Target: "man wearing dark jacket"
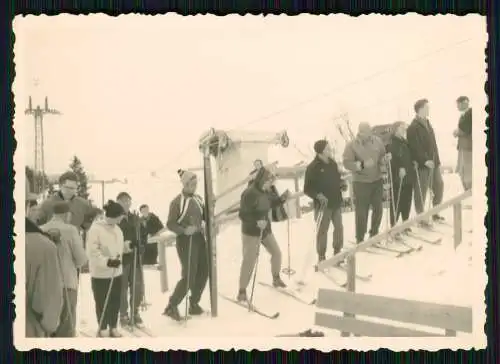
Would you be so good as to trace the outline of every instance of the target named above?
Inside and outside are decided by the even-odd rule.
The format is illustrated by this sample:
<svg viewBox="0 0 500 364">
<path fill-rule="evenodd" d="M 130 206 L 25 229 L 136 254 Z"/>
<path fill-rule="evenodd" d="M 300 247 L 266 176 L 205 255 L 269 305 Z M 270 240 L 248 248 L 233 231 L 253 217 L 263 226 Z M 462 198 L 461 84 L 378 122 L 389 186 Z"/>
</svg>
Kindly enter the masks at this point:
<svg viewBox="0 0 500 364">
<path fill-rule="evenodd" d="M 196 193 L 197 185 L 197 176 L 192 172 L 179 169 L 178 174 L 183 185 L 181 193 L 176 196 L 170 204 L 166 227 L 176 235 L 176 247 L 181 266 L 181 278 L 176 285 L 163 314 L 178 322 L 182 319 L 177 307 L 190 291 L 191 293 L 189 300 L 189 315 L 201 315 L 204 311 L 199 304 L 208 280 L 208 262 L 209 258 L 205 236 L 206 232 L 205 221 L 205 207 L 203 199 Z"/>
<path fill-rule="evenodd" d="M 149 206 L 145 204 L 142 204 L 139 209 L 141 216 L 141 223 L 143 226 L 143 232 L 147 235 L 145 238 L 146 240 L 160 232 L 164 227 L 161 221 L 158 216 L 153 213 L 149 212 Z M 147 243 L 144 255 L 143 264 L 147 264 L 150 265 L 157 264 L 158 250 L 157 243 Z"/>
<path fill-rule="evenodd" d="M 429 104 L 427 99 L 421 99 L 415 103 L 414 108 L 416 115 L 407 130 L 407 138 L 410 150 L 416 171 L 417 177 L 414 189 L 415 190 L 414 197 L 416 214 L 421 214 L 424 210 L 424 203 L 426 200 L 427 191 L 431 189 L 433 193 L 433 206 L 439 205 L 442 201 L 444 187 L 440 167 L 440 158 L 434 131 L 431 124 L 428 119 L 429 113 Z M 432 219 L 439 222 L 445 219 L 436 213 Z M 423 227 L 428 227 L 429 225 L 427 221 L 422 221 L 418 224 Z"/>
<path fill-rule="evenodd" d="M 458 124 L 458 128 L 455 130 L 454 135 L 457 139 L 458 159 L 456 171 L 460 176 L 464 190 L 472 189 L 472 110 L 469 105 L 469 100 L 467 96 L 462 96 L 457 99 L 457 107 L 460 113 L 461 113 Z"/>
<path fill-rule="evenodd" d="M 122 262 L 123 273 L 122 274 L 122 289 L 120 309 L 120 325 L 127 326 L 131 324 L 131 318 L 133 315 L 133 324 L 139 327 L 143 327 L 143 321 L 139 314 L 138 310 L 144 297 L 143 286 L 143 272 L 141 263 L 146 243 L 140 222 L 138 216 L 130 212 L 131 201 L 131 196 L 126 192 L 120 192 L 117 197 L 117 201 L 123 208 L 126 214 L 119 224 L 123 234 L 125 244 Z"/>
<path fill-rule="evenodd" d="M 394 133 L 391 137 L 386 149 L 391 155 L 392 195 L 391 196 L 390 217 L 391 226 L 395 225 L 401 215 L 403 221 L 408 220 L 410 213 L 412 203 L 413 191 L 415 179 L 415 172 L 409 147 L 406 137 L 407 125 L 403 122 L 396 122 L 394 125 Z M 410 232 L 411 228 L 407 228 L 404 232 Z"/>
<path fill-rule="evenodd" d="M 333 236 L 333 249 L 334 255 L 338 254 L 341 250 L 343 246 L 343 232 L 342 213 L 341 209 L 342 203 L 342 192 L 347 187 L 341 177 L 337 164 L 332 157 L 332 149 L 326 140 L 319 140 L 314 144 L 315 158 L 308 166 L 305 173 L 304 189 L 304 193 L 314 201 L 314 215 L 315 221 L 319 224 L 316 239 L 316 247 L 319 261 L 325 260 L 327 245 L 327 236 L 331 221 L 334 227 Z M 322 212 L 322 217 L 321 222 L 317 220 Z"/>
</svg>

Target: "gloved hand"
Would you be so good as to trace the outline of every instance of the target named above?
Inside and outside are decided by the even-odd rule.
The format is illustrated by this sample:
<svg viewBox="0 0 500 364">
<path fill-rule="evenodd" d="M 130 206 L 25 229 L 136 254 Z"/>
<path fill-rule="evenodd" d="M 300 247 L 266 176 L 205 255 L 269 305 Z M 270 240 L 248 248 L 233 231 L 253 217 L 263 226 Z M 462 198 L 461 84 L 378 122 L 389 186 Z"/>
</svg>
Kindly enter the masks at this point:
<svg viewBox="0 0 500 364">
<path fill-rule="evenodd" d="M 325 206 L 328 202 L 328 199 L 321 193 L 319 193 L 316 197 L 316 198 L 320 204 L 321 206 Z"/>
<path fill-rule="evenodd" d="M 184 234 L 190 236 L 197 232 L 198 230 L 198 228 L 194 226 L 189 226 L 184 229 Z"/>
<path fill-rule="evenodd" d="M 340 190 L 343 192 L 347 191 L 348 190 L 348 186 L 346 182 L 345 184 L 345 181 L 342 181 L 340 186 Z"/>
<path fill-rule="evenodd" d="M 108 259 L 107 264 L 108 267 L 113 268 L 118 268 L 121 264 L 121 260 L 117 258 L 115 259 Z"/>
</svg>

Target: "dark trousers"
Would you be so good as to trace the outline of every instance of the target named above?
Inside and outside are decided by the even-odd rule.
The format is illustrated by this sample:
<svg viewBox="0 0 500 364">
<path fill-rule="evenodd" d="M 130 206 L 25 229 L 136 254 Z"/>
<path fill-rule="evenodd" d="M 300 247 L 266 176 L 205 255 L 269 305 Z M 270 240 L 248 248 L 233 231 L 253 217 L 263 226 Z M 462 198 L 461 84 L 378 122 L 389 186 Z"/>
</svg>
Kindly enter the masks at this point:
<svg viewBox="0 0 500 364">
<path fill-rule="evenodd" d="M 136 256 L 135 273 L 135 289 L 134 286 L 134 271 L 133 256 L 131 260 L 123 261 L 123 271 L 121 281 L 121 293 L 120 316 L 127 316 L 130 308 L 131 316 L 136 315 L 144 296 L 143 271 L 140 262 L 139 255 Z"/>
<path fill-rule="evenodd" d="M 401 215 L 403 221 L 408 220 L 410 213 L 412 203 L 413 191 L 414 186 L 413 185 L 414 181 L 406 176 L 402 181 L 398 178 L 394 178 L 393 187 L 393 194 L 394 200 L 390 206 L 390 220 L 391 226 L 395 225 Z M 396 212 L 396 217 L 394 213 L 394 212 Z"/>
<path fill-rule="evenodd" d="M 120 308 L 121 282 L 121 276 L 118 276 L 113 279 L 109 278 L 91 278 L 91 284 L 94 298 L 98 325 L 102 316 L 102 322 L 100 330 L 104 330 L 109 327 L 110 329 L 117 327 L 118 316 Z M 110 285 L 111 285 L 108 301 L 106 307 L 104 307 L 106 298 Z"/>
<path fill-rule="evenodd" d="M 356 239 L 358 243 L 364 240 L 367 228 L 369 209 L 372 208 L 371 225 L 369 233 L 371 237 L 378 234 L 383 214 L 383 184 L 382 179 L 374 182 L 353 182 L 353 189 L 355 209 L 355 217 Z"/>
<path fill-rule="evenodd" d="M 190 290 L 191 292 L 190 303 L 197 304 L 200 300 L 208 279 L 208 260 L 207 249 L 204 237 L 200 234 L 196 234 L 191 237 L 192 241 L 187 237 L 177 238 L 176 247 L 181 266 L 181 278 L 178 282 L 170 298 L 169 306 L 178 306 Z M 191 253 L 189 256 L 189 246 L 191 243 Z M 188 266 L 189 268 L 189 285 L 188 282 Z"/>
<path fill-rule="evenodd" d="M 66 288 L 64 288 L 64 301 L 63 306 L 60 317 L 60 322 L 58 327 L 55 333 L 54 332 L 54 337 L 75 337 L 76 308 L 77 306 L 77 290 Z"/>
<path fill-rule="evenodd" d="M 340 252 L 343 246 L 343 228 L 341 208 L 334 209 L 330 208 L 326 208 L 322 209 L 322 218 L 320 222 L 318 222 L 318 218 L 320 211 L 320 207 L 315 207 L 314 214 L 314 219 L 318 225 L 316 241 L 317 254 L 320 258 L 325 257 L 327 246 L 328 234 L 331 221 L 333 225 L 333 247 L 334 255 Z"/>
<path fill-rule="evenodd" d="M 432 203 L 434 207 L 442 203 L 443 195 L 443 191 L 444 185 L 441 173 L 440 168 L 430 169 L 425 167 L 418 170 L 418 181 L 415 181 L 414 186 L 415 194 L 414 192 L 415 209 L 417 214 L 421 214 L 424 210 L 425 207 L 424 204 L 429 187 L 430 187 L 433 193 L 433 198 Z"/>
</svg>

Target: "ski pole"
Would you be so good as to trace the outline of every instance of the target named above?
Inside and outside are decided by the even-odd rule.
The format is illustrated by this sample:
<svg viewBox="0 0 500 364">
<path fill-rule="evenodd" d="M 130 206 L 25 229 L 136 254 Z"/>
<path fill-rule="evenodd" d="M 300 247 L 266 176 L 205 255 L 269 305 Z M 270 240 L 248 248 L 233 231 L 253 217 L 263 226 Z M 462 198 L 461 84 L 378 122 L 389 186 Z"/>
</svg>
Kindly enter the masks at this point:
<svg viewBox="0 0 500 364">
<path fill-rule="evenodd" d="M 393 182 L 392 165 L 391 161 L 388 161 L 388 171 L 389 175 L 390 191 L 391 195 L 389 207 L 390 207 L 393 214 L 394 220 L 394 224 L 395 224 L 397 220 L 396 209 L 394 197 L 394 193 L 393 186 L 394 186 Z M 400 191 L 399 189 L 398 193 L 398 195 Z M 398 198 L 399 200 L 399 195 Z"/>
<path fill-rule="evenodd" d="M 73 315 L 71 311 L 71 307 L 67 288 L 65 284 L 63 273 L 61 259 L 60 261 L 59 249 L 57 249 L 57 261 L 58 267 L 61 273 L 60 277 L 63 288 L 64 299 L 66 304 L 67 310 L 67 314 L 69 317 L 71 327 L 73 332 L 72 333 L 72 337 L 76 336 L 75 335 L 74 331 L 76 328 L 76 323 L 75 323 Z"/>
<path fill-rule="evenodd" d="M 117 268 L 113 268 L 113 271 L 109 286 L 106 294 L 102 312 L 100 319 L 99 317 L 98 327 L 97 331 L 96 336 L 99 336 L 99 332 L 101 331 L 101 328 L 106 312 L 109 301 L 111 291 L 114 283 L 115 275 Z"/>
<path fill-rule="evenodd" d="M 288 275 L 289 280 L 291 279 L 291 275 L 292 275 L 296 273 L 291 267 L 291 249 L 290 245 L 291 237 L 291 225 L 290 218 L 288 218 L 287 225 L 287 230 L 288 228 L 287 235 L 288 243 L 287 241 L 288 253 L 288 267 L 283 269 L 282 272 Z"/>
<path fill-rule="evenodd" d="M 193 237 L 194 236 L 190 235 L 189 240 L 188 252 L 187 273 L 186 291 L 185 306 L 185 315 L 184 320 L 185 318 L 185 324 L 187 324 L 188 316 L 188 308 L 189 292 L 191 287 L 190 283 L 191 277 L 190 278 L 191 271 L 190 273 L 191 268 L 191 264 L 192 244 Z"/>
<path fill-rule="evenodd" d="M 396 207 L 395 216 L 398 216 L 399 212 L 399 206 L 401 194 L 401 191 L 404 177 L 400 179 L 399 184 L 398 194 L 396 203 Z"/>
<path fill-rule="evenodd" d="M 264 229 L 261 229 L 260 232 L 259 240 L 257 249 L 257 253 L 253 274 L 253 280 L 252 285 L 251 294 L 249 302 L 249 306 L 248 308 L 250 313 L 252 307 L 254 294 L 255 289 L 255 285 L 258 267 L 259 261 L 260 249 L 260 245 L 261 245 L 263 241 L 263 237 Z"/>
<path fill-rule="evenodd" d="M 422 205 L 422 208 L 425 208 L 425 204 L 424 206 L 425 200 L 422 191 L 420 180 L 420 175 L 418 171 L 418 167 L 419 166 L 415 165 L 414 166 L 416 173 L 416 175 L 417 185 L 419 193 L 420 201 Z"/>
</svg>

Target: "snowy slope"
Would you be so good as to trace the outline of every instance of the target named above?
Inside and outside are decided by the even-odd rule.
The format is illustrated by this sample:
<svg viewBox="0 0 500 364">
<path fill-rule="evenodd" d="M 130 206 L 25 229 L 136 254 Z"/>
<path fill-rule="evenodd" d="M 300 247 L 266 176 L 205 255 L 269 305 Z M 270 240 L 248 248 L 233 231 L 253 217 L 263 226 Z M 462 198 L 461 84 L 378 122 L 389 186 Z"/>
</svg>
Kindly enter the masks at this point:
<svg viewBox="0 0 500 364">
<path fill-rule="evenodd" d="M 369 282 L 356 281 L 357 292 L 378 294 L 393 297 L 415 299 L 439 303 L 451 303 L 459 305 L 471 305 L 472 301 L 465 288 L 470 285 L 468 270 L 468 243 L 472 237 L 466 232 L 471 229 L 471 210 L 464 210 L 464 243 L 457 252 L 453 252 L 452 227 L 438 226 L 443 234 L 443 244 L 439 246 L 425 244 L 422 251 L 399 258 L 363 253 L 357 255 L 358 273 L 373 273 L 373 279 Z M 254 300 L 258 307 L 269 312 L 281 311 L 278 320 L 265 319 L 221 298 L 218 299 L 219 314 L 217 318 L 204 317 L 191 319 L 186 325 L 175 323 L 161 315 L 170 293 L 179 277 L 180 268 L 175 250 L 171 247 L 167 252 L 169 292 L 161 294 L 159 271 L 146 268 L 146 298 L 152 305 L 143 314 L 143 319 L 155 336 L 260 336 L 302 331 L 313 326 L 315 307 L 302 304 L 257 283 Z M 241 256 L 241 244 L 238 223 L 227 227 L 217 240 L 218 268 L 218 292 L 232 297 L 236 296 Z M 313 243 L 313 228 L 312 213 L 291 222 L 291 267 L 299 271 L 307 251 Z M 78 313 L 80 326 L 87 330 L 96 326 L 89 276 L 85 274 L 81 279 Z M 283 253 L 283 267 L 287 266 L 287 222 L 273 224 L 273 229 Z M 258 281 L 271 282 L 269 254 L 262 248 L 258 270 Z M 458 178 L 454 175 L 444 175 L 446 190 L 445 200 L 460 193 Z M 311 295 L 317 287 L 340 289 L 321 274 L 311 273 Z M 354 220 L 352 212 L 343 215 L 346 242 L 354 239 Z M 203 307 L 210 309 L 208 288 L 201 302 Z M 452 213 L 450 209 L 443 212 L 448 221 L 452 223 Z M 339 335 L 335 331 L 328 335 Z M 332 254 L 330 245 L 327 253 Z M 289 279 L 283 274 L 285 282 Z"/>
</svg>

